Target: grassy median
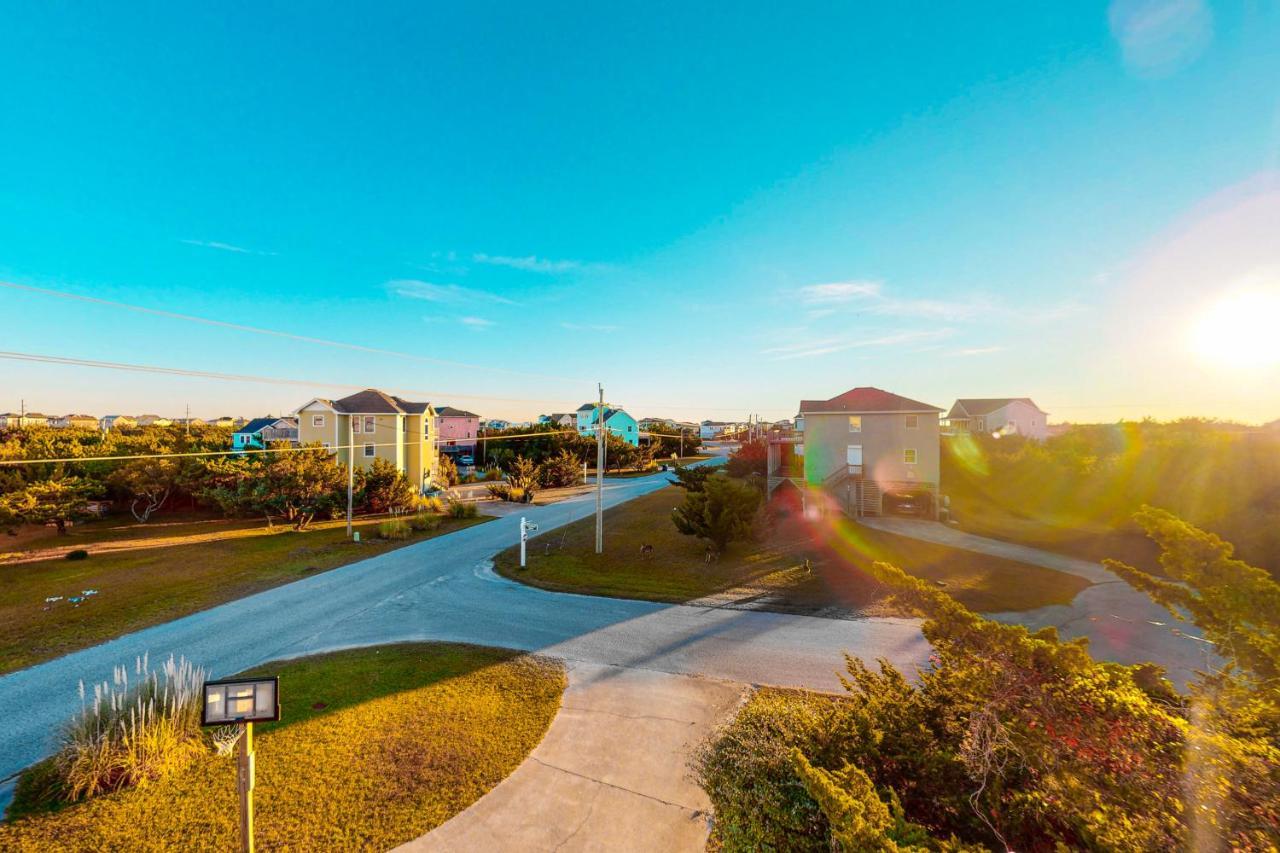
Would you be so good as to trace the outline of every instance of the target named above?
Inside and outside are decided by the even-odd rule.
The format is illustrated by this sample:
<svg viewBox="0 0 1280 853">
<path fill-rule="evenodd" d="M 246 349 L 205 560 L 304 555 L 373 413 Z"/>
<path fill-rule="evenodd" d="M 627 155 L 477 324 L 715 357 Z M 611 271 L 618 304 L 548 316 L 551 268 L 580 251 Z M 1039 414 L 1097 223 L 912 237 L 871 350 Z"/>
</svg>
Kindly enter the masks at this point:
<svg viewBox="0 0 1280 853">
<path fill-rule="evenodd" d="M 557 712 L 566 679 L 560 662 L 504 650 L 440 643 L 408 643 L 344 651 L 266 665 L 253 671 L 281 676 L 282 722 L 256 726 L 256 842 L 263 850 L 385 850 L 424 834 L 470 805 L 513 771 L 539 742 Z M 210 753 L 175 776 L 53 811 L 20 792 L 8 824 L 0 824 L 0 849 L 30 851 L 95 850 L 234 850 L 238 833 L 234 760 Z"/>
<path fill-rule="evenodd" d="M 225 530 L 226 538 L 210 538 L 209 523 L 151 527 L 147 546 L 92 554 L 87 560 L 71 561 L 61 558 L 0 565 L 0 673 L 19 669 L 138 630 L 467 526 L 483 522 L 487 518 L 455 519 L 445 517 L 435 531 L 410 532 L 407 539 L 387 541 L 374 538 L 378 520 L 357 522 L 364 542 L 347 542 L 343 525 L 328 525 L 298 533 L 286 527 L 248 529 L 239 525 Z M 69 601 L 88 590 L 98 591 L 78 603 Z M 115 537 L 114 546 L 127 544 Z M 61 595 L 60 601 L 45 601 Z"/>
<path fill-rule="evenodd" d="M 1081 578 L 1054 570 L 901 537 L 867 528 L 847 519 L 828 519 L 813 525 L 794 515 L 765 524 L 754 541 L 732 543 L 716 562 L 705 562 L 705 543 L 679 533 L 670 520 L 670 510 L 683 499 L 683 490 L 669 486 L 606 511 L 604 555 L 594 554 L 594 519 L 586 519 L 536 537 L 529 544 L 529 566 L 521 570 L 515 547 L 500 553 L 494 563 L 499 573 L 522 582 L 552 590 L 669 602 L 684 602 L 708 596 L 763 599 L 772 608 L 797 612 L 819 612 L 832 607 L 874 615 L 890 615 L 896 612 L 882 589 L 862 569 L 877 560 L 888 561 L 915 575 L 936 581 L 968 608 L 985 612 L 1024 610 L 1068 602 L 1090 583 Z M 640 553 L 643 545 L 652 545 L 652 553 Z"/>
</svg>

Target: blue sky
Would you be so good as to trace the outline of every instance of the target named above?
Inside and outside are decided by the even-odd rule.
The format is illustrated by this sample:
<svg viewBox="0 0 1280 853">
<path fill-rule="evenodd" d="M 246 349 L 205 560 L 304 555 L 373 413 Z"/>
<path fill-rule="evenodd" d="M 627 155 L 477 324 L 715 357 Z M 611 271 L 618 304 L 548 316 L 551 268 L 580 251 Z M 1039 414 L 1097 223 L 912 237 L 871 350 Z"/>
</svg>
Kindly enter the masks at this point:
<svg viewBox="0 0 1280 853">
<path fill-rule="evenodd" d="M 299 386 L 167 377 L 0 360 L 0 409 L 77 410 L 213 414 L 281 411 L 352 385 L 400 389 L 493 415 L 526 418 L 590 399 L 596 381 L 638 416 L 722 417 L 790 415 L 799 401 L 872 384 L 944 406 L 957 396 L 1032 395 L 1059 420 L 1204 414 L 1258 421 L 1280 416 L 1280 360 L 1273 351 L 1228 352 L 1236 303 L 1271 321 L 1280 282 L 1280 7 L 1273 3 L 1131 0 L 1103 4 L 829 4 L 652 4 L 607 12 L 597 4 L 375 4 L 131 4 L 127 10 L 10 3 L 0 46 L 0 281 L 494 369 L 476 369 L 312 343 L 0 287 L 1 350 L 304 380 Z M 1205 344 L 1201 316 L 1227 316 Z"/>
</svg>

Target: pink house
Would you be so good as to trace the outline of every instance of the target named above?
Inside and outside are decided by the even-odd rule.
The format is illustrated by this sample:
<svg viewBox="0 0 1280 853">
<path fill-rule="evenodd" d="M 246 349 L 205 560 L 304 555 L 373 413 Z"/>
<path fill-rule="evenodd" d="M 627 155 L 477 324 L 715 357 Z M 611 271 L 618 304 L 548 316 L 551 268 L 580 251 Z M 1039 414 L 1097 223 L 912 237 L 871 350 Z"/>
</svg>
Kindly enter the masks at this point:
<svg viewBox="0 0 1280 853">
<path fill-rule="evenodd" d="M 475 413 L 447 406 L 436 407 L 436 433 L 437 444 L 441 452 L 451 456 L 463 453 L 475 454 L 476 450 L 480 419 Z"/>
</svg>

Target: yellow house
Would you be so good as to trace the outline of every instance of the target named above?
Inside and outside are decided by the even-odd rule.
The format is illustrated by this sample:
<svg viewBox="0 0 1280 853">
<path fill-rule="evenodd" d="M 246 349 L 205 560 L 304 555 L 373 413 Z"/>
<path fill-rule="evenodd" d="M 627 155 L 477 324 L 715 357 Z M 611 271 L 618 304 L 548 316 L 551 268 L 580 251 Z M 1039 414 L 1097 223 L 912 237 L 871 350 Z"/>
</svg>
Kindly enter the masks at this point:
<svg viewBox="0 0 1280 853">
<path fill-rule="evenodd" d="M 336 452 L 336 461 L 345 468 L 353 446 L 355 464 L 362 468 L 369 468 L 378 457 L 392 462 L 420 492 L 433 483 L 438 473 L 438 457 L 436 435 L 432 427 L 436 414 L 430 403 L 407 401 L 374 389 L 368 389 L 337 400 L 315 398 L 295 411 L 298 422 L 298 441 L 302 444 L 318 442 Z"/>
</svg>

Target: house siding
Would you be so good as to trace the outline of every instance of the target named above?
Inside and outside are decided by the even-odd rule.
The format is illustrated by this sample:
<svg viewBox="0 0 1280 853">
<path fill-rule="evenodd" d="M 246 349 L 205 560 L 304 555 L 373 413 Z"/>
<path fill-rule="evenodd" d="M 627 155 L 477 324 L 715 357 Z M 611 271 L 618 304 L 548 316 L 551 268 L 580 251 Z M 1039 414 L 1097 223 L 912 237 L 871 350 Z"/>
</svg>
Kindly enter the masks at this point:
<svg viewBox="0 0 1280 853">
<path fill-rule="evenodd" d="M 915 482 L 938 485 L 940 468 L 939 415 L 933 412 L 912 414 L 896 412 L 861 414 L 861 432 L 849 432 L 848 413 L 832 414 L 806 413 L 804 417 L 804 474 L 806 482 L 819 486 L 832 473 L 846 464 L 848 445 L 862 446 L 863 477 L 885 485 Z M 916 464 L 910 465 L 904 461 L 904 449 L 916 450 Z M 916 428 L 907 428 L 908 416 L 915 416 Z"/>
</svg>

